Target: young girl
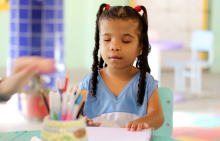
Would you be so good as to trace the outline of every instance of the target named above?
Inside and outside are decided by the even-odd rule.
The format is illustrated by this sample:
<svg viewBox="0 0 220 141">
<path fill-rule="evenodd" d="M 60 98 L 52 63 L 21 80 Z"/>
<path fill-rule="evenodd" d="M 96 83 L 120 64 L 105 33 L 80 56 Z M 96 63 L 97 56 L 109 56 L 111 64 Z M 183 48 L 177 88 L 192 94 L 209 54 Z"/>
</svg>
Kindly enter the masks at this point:
<svg viewBox="0 0 220 141">
<path fill-rule="evenodd" d="M 139 131 L 144 128 L 153 127 L 157 129 L 163 124 L 164 118 L 160 99 L 157 88 L 158 82 L 149 74 L 150 70 L 147 58 L 150 51 L 150 49 L 147 32 L 148 31 L 147 12 L 144 6 L 138 6 L 134 8 L 127 6 L 118 6 L 110 7 L 110 5 L 102 4 L 98 10 L 96 23 L 95 46 L 93 53 L 93 58 L 92 73 L 88 74 L 80 84 L 80 89 L 86 89 L 90 90 L 84 108 L 83 115 L 89 124 L 98 126 L 111 127 L 126 127 L 128 131 Z M 132 65 L 137 57 L 136 68 Z M 101 53 L 99 61 L 98 58 L 98 54 L 99 48 Z M 143 15 L 138 14 L 142 9 Z"/>
</svg>

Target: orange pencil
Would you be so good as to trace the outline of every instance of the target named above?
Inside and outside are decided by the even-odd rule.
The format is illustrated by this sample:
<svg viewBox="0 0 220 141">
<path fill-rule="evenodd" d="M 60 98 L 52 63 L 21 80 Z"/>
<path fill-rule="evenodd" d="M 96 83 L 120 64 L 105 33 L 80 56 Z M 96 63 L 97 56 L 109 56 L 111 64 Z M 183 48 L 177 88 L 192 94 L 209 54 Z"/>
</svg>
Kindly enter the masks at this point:
<svg viewBox="0 0 220 141">
<path fill-rule="evenodd" d="M 78 115 L 82 106 L 85 101 L 88 94 L 88 91 L 84 90 L 82 92 L 83 97 L 79 105 L 79 108 L 77 114 Z"/>
</svg>

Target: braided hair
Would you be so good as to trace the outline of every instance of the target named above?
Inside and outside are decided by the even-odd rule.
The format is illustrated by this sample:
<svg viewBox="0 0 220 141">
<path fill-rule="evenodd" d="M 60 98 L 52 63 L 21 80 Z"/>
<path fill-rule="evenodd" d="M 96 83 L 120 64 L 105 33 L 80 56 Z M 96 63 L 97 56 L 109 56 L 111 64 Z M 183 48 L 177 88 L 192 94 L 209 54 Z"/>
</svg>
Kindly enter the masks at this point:
<svg viewBox="0 0 220 141">
<path fill-rule="evenodd" d="M 103 11 L 107 4 L 101 4 L 98 11 L 96 17 L 98 18 L 96 19 L 95 46 L 93 52 L 93 57 L 92 74 L 91 81 L 92 87 L 91 92 L 92 96 L 96 97 L 97 78 L 98 74 L 98 67 L 101 68 L 106 67 L 107 65 L 104 61 L 101 55 L 98 59 L 99 42 L 100 38 L 99 34 L 100 30 L 100 24 L 101 20 L 108 19 L 119 20 L 117 19 L 125 20 L 129 20 L 129 19 L 133 20 L 138 21 L 139 24 L 138 29 L 139 44 L 143 44 L 143 47 L 142 54 L 137 57 L 137 61 L 136 66 L 140 71 L 140 75 L 138 87 L 138 93 L 137 97 L 138 97 L 137 103 L 142 106 L 143 102 L 145 93 L 146 83 L 145 81 L 146 77 L 146 72 L 150 73 L 150 68 L 148 62 L 148 55 L 151 49 L 149 43 L 147 31 L 148 31 L 148 27 L 147 12 L 145 7 L 144 6 L 140 6 L 143 11 L 142 17 L 134 8 L 133 8 L 129 6 L 114 6 L 107 9 Z"/>
</svg>

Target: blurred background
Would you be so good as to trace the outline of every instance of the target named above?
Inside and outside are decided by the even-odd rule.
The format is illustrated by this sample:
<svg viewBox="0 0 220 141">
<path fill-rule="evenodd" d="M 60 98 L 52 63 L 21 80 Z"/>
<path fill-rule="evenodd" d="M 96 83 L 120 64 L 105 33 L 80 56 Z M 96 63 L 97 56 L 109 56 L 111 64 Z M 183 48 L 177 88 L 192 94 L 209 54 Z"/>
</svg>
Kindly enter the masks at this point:
<svg viewBox="0 0 220 141">
<path fill-rule="evenodd" d="M 150 43 L 152 50 L 149 56 L 149 61 L 152 73 L 155 79 L 159 80 L 159 87 L 166 87 L 171 88 L 174 94 L 173 131 L 172 137 L 177 139 L 191 141 L 216 141 L 220 140 L 220 65 L 220 15 L 220 0 L 119 0 L 79 0 L 45 0 L 45 6 L 41 0 L 0 0 L 0 76 L 5 77 L 10 74 L 11 66 L 11 62 L 18 57 L 28 55 L 37 55 L 49 58 L 55 58 L 57 63 L 58 73 L 47 76 L 50 80 L 49 85 L 53 89 L 53 77 L 59 77 L 64 78 L 66 70 L 69 74 L 69 86 L 78 84 L 91 70 L 92 63 L 93 59 L 92 54 L 94 42 L 96 13 L 101 3 L 106 3 L 112 6 L 118 5 L 135 7 L 137 5 L 144 5 L 148 13 L 148 21 L 149 27 L 148 34 Z M 28 103 L 20 104 L 23 98 L 15 94 L 7 103 L 0 103 L 0 132 L 5 132 L 25 130 L 40 130 L 42 125 L 42 120 L 37 116 L 28 116 Z M 40 100 L 37 104 L 41 106 L 44 104 Z M 32 111 L 33 115 L 37 111 Z"/>
</svg>

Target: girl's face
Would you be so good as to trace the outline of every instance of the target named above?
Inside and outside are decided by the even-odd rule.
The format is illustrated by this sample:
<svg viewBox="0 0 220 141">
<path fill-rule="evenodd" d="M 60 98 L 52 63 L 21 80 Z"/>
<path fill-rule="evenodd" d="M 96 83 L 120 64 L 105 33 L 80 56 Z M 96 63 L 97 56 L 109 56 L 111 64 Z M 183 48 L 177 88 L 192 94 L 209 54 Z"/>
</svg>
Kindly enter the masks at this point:
<svg viewBox="0 0 220 141">
<path fill-rule="evenodd" d="M 103 60 L 107 63 L 108 67 L 119 68 L 121 68 L 132 67 L 134 62 L 136 58 L 140 53 L 142 49 L 139 45 L 138 31 L 137 28 L 139 24 L 138 23 L 131 20 L 105 20 L 107 19 L 100 21 L 100 49 Z"/>
</svg>

